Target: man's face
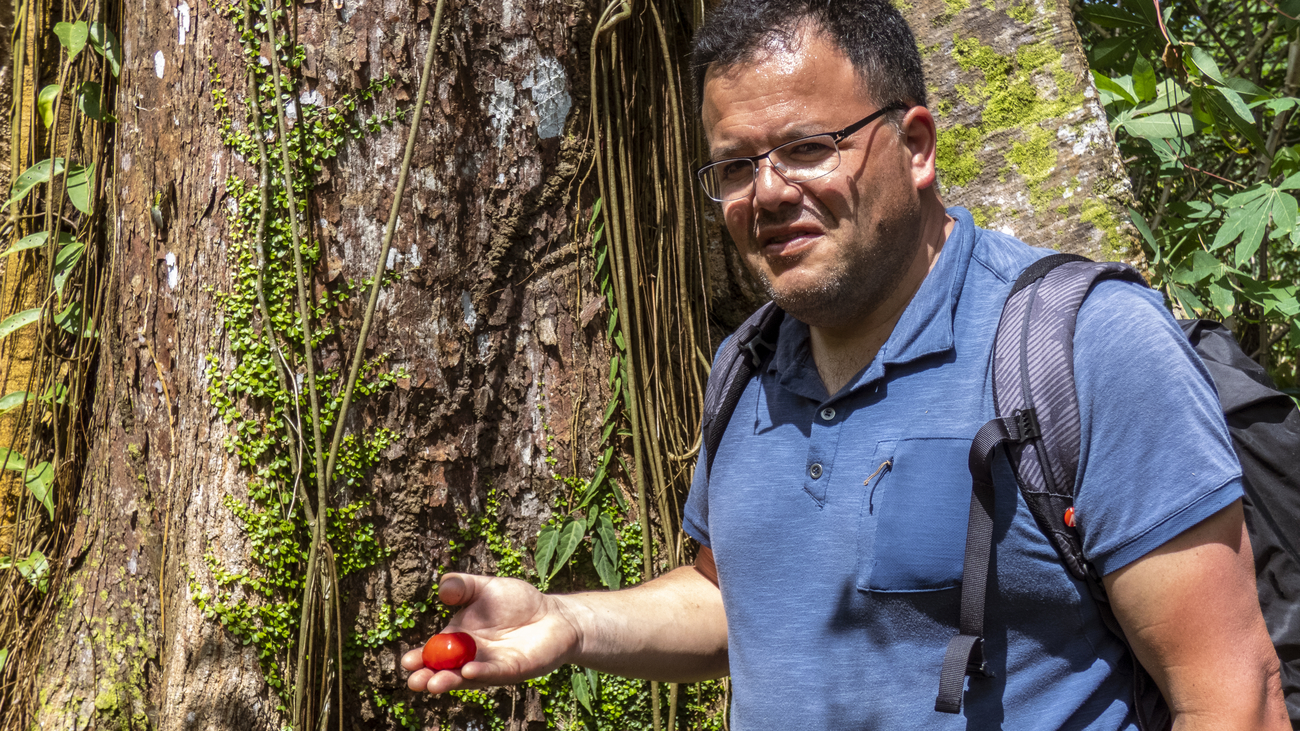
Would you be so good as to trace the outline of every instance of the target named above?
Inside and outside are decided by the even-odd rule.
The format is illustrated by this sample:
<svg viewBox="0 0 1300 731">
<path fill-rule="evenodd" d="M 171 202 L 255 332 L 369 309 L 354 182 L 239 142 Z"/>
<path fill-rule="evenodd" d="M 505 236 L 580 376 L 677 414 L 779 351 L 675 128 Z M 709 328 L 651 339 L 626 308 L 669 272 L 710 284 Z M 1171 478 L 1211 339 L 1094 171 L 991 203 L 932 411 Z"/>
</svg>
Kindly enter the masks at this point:
<svg viewBox="0 0 1300 731">
<path fill-rule="evenodd" d="M 917 250 L 920 221 L 920 203 L 910 150 L 896 129 L 883 117 L 839 142 L 841 164 L 827 176 L 803 183 L 789 183 L 765 160 L 760 162 L 752 194 L 743 199 L 721 203 L 726 225 L 748 266 L 765 284 L 772 298 L 784 309 L 811 326 L 841 327 L 870 314 L 894 291 Z M 840 130 L 879 109 L 861 94 L 860 81 L 846 55 L 822 34 L 805 28 L 789 47 L 766 50 L 757 61 L 708 70 L 704 86 L 703 120 L 712 160 L 757 155 L 799 137 Z"/>
</svg>

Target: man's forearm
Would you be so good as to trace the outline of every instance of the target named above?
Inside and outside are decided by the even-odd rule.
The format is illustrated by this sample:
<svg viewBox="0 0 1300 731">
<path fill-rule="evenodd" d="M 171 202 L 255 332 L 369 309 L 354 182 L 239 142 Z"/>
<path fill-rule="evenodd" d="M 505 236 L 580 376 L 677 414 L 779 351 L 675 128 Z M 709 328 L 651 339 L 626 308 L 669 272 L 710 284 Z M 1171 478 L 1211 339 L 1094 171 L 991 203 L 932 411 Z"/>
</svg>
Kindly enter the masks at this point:
<svg viewBox="0 0 1300 731">
<path fill-rule="evenodd" d="M 615 592 L 595 592 L 552 597 L 560 609 L 579 630 L 579 646 L 567 661 L 616 675 L 671 682 L 691 682 L 725 676 L 728 672 L 726 622 L 719 589 L 692 566 L 683 566 L 642 585 Z"/>
</svg>

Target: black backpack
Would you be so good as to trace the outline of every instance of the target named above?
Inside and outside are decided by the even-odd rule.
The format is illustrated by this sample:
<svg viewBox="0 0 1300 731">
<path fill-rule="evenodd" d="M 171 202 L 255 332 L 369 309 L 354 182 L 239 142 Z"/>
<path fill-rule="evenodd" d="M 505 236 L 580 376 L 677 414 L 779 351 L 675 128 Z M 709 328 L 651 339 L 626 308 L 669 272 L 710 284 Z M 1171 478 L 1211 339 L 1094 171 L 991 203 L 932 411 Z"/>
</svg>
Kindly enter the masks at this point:
<svg viewBox="0 0 1300 731">
<path fill-rule="evenodd" d="M 1067 571 L 1088 586 L 1109 629 L 1123 640 L 1097 571 L 1084 560 L 1078 533 L 1068 524 L 1080 448 L 1080 423 L 1075 389 L 1044 389 L 1044 383 L 1074 382 L 1072 340 L 1079 306 L 1095 284 L 1105 278 L 1147 283 L 1128 265 L 1057 253 L 1031 264 L 1014 283 L 1000 319 L 993 351 L 993 390 L 997 416 L 974 436 L 969 459 L 973 487 L 960 601 L 959 633 L 950 640 L 941 671 L 936 711 L 960 713 L 965 675 L 988 676 L 982 652 L 983 619 L 992 535 L 992 462 L 996 449 L 1003 447 L 1016 473 L 1019 489 L 1038 525 L 1056 549 Z M 1277 391 L 1262 368 L 1241 351 L 1230 332 L 1217 323 L 1197 320 L 1179 322 L 1213 377 L 1243 471 L 1245 515 L 1255 557 L 1259 597 L 1264 617 L 1281 662 L 1283 687 L 1293 728 L 1300 730 L 1300 551 L 1283 526 L 1300 526 L 1300 414 L 1289 397 Z M 703 425 L 707 477 L 729 419 L 750 378 L 772 357 L 784 312 L 769 302 L 748 318 L 718 353 L 706 390 Z M 1155 684 L 1129 652 L 1134 666 L 1133 702 L 1141 729 L 1169 729 L 1170 713 Z M 1048 342 L 1064 346 L 1048 353 L 1042 344 Z M 1049 392 L 1053 398 L 1035 398 Z"/>
</svg>

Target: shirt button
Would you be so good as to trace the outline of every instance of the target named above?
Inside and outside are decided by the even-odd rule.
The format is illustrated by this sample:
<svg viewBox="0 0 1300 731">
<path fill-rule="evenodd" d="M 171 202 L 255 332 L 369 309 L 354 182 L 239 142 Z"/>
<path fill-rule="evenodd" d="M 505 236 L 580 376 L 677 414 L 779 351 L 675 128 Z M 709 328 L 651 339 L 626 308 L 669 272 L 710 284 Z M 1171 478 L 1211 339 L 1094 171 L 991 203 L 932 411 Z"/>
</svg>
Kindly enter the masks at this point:
<svg viewBox="0 0 1300 731">
<path fill-rule="evenodd" d="M 819 479 L 823 471 L 822 465 L 819 463 L 814 463 L 809 467 L 808 474 L 813 480 Z"/>
<path fill-rule="evenodd" d="M 821 418 L 825 421 L 830 421 L 834 418 L 836 413 L 834 408 L 828 407 L 823 409 L 820 413 Z"/>
</svg>

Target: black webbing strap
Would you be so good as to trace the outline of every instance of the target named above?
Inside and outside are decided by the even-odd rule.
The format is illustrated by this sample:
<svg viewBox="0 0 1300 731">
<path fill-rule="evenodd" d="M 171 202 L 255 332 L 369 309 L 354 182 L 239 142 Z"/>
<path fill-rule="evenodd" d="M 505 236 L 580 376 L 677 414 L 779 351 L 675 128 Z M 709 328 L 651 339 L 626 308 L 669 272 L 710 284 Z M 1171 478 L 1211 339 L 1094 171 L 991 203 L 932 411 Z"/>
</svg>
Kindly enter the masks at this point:
<svg viewBox="0 0 1300 731">
<path fill-rule="evenodd" d="M 983 654 L 984 613 L 992 543 L 994 494 L 992 474 L 992 461 L 995 450 L 1006 442 L 1018 443 L 1039 436 L 1038 424 L 1033 410 L 1015 412 L 1012 416 L 992 419 L 980 429 L 973 440 L 969 455 L 969 467 L 972 477 L 972 493 L 963 571 L 958 634 L 949 641 L 941 670 L 939 690 L 935 705 L 936 711 L 956 714 L 960 712 L 966 674 L 992 677 Z"/>
</svg>

